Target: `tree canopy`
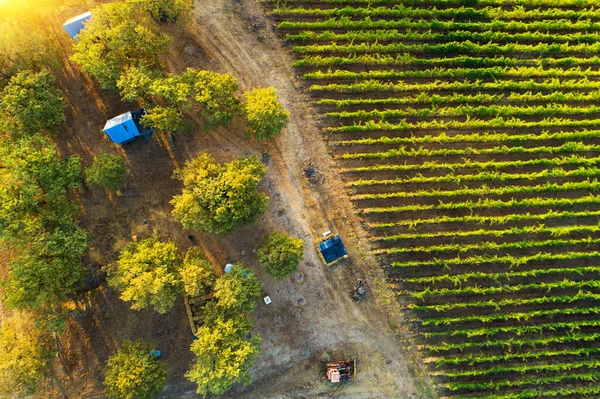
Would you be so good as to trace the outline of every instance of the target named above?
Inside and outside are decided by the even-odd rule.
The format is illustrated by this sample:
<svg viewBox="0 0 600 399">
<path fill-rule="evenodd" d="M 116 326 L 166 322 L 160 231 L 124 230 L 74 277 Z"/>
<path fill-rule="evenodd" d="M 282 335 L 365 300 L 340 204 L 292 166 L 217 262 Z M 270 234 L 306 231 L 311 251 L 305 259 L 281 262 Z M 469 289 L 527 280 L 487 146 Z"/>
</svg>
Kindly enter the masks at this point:
<svg viewBox="0 0 600 399">
<path fill-rule="evenodd" d="M 36 329 L 32 317 L 24 313 L 18 313 L 3 318 L 0 329 L 0 396 L 9 397 L 16 395 L 20 397 L 33 394 L 39 382 L 47 375 L 52 358 L 54 354 L 51 338 L 48 333 Z"/>
<path fill-rule="evenodd" d="M 71 59 L 79 65 L 83 71 L 96 78 L 104 89 L 114 89 L 118 80 L 127 67 L 134 66 L 150 69 L 161 66 L 159 56 L 167 50 L 170 39 L 167 35 L 163 33 L 149 15 L 135 3 L 116 2 L 104 4 L 92 10 L 94 16 L 80 33 L 78 37 L 79 41 L 74 44 L 74 53 Z"/>
<path fill-rule="evenodd" d="M 246 101 L 243 106 L 243 109 L 247 120 L 246 129 L 246 133 L 260 139 L 270 138 L 278 135 L 283 128 L 286 127 L 289 121 L 289 112 L 283 108 L 281 104 L 278 100 L 276 90 L 271 87 L 267 88 L 258 88 L 245 93 L 244 94 Z"/>
<path fill-rule="evenodd" d="M 17 250 L 9 265 L 8 279 L 4 283 L 4 300 L 7 307 L 23 310 L 36 310 L 58 306 L 75 291 L 84 274 L 84 269 L 80 260 L 87 247 L 87 235 L 76 223 L 78 208 L 72 196 L 72 191 L 77 188 L 81 180 L 80 160 L 75 157 L 60 159 L 55 148 L 47 139 L 35 137 L 31 139 L 22 139 L 10 145 L 0 146 L 0 237 Z"/>
<path fill-rule="evenodd" d="M 214 273 L 214 267 L 204 256 L 198 247 L 191 247 L 187 252 L 180 270 L 180 275 L 184 288 L 186 294 L 193 297 L 203 292 L 214 284 L 216 277 Z"/>
<path fill-rule="evenodd" d="M 53 68 L 59 66 L 58 43 L 55 37 L 46 33 L 42 28 L 43 24 L 36 15 L 32 15 L 31 9 L 26 14 L 15 17 L 6 16 L 0 11 L 0 87 L 4 84 L 6 79 L 21 71 L 28 69 L 38 71 L 47 68 Z"/>
<path fill-rule="evenodd" d="M 230 311 L 235 314 L 240 313 L 248 314 L 254 310 L 257 305 L 257 299 L 260 297 L 262 290 L 261 286 L 252 270 L 245 268 L 240 264 L 235 264 L 230 272 L 223 274 L 216 282 L 214 286 L 214 297 L 216 301 L 216 305 L 226 311 Z"/>
<path fill-rule="evenodd" d="M 197 356 L 186 374 L 186 378 L 198 385 L 196 392 L 201 395 L 214 394 L 221 394 L 229 390 L 234 383 L 240 383 L 245 386 L 252 382 L 249 370 L 253 365 L 260 348 L 260 337 L 254 336 L 248 340 L 242 338 L 246 332 L 245 328 L 240 328 L 234 320 L 219 320 L 214 324 L 200 327 L 196 333 L 197 340 L 192 343 L 191 351 Z"/>
<path fill-rule="evenodd" d="M 303 240 L 291 237 L 279 232 L 275 232 L 265 236 L 262 244 L 257 251 L 259 261 L 265 268 L 268 274 L 278 279 L 283 279 L 289 274 L 298 270 L 298 263 L 302 260 L 304 247 Z"/>
<path fill-rule="evenodd" d="M 222 165 L 217 163 L 206 153 L 202 153 L 195 158 L 187 162 L 182 169 L 175 171 L 174 177 L 183 181 L 184 187 L 181 194 L 174 197 L 171 202 L 174 207 L 172 214 L 174 218 L 182 223 L 186 228 L 219 234 L 227 234 L 240 225 L 254 222 L 258 216 L 266 211 L 268 197 L 256 189 L 265 173 L 265 167 L 256 156 L 238 159 Z"/>
<path fill-rule="evenodd" d="M 173 306 L 180 290 L 180 282 L 177 270 L 179 259 L 176 246 L 172 241 L 161 242 L 158 235 L 138 242 L 131 242 L 122 249 L 117 264 L 108 267 L 108 283 L 120 291 L 122 300 L 132 302 L 131 309 L 138 310 L 151 307 L 161 314 L 167 313 Z"/>
<path fill-rule="evenodd" d="M 104 186 L 114 191 L 118 190 L 121 186 L 125 177 L 126 169 L 124 161 L 119 155 L 101 154 L 94 158 L 92 165 L 85 170 L 86 180 L 89 183 Z"/>
<path fill-rule="evenodd" d="M 4 130 L 22 133 L 30 136 L 44 129 L 50 129 L 56 127 L 65 120 L 64 110 L 65 106 L 61 91 L 56 88 L 54 76 L 47 71 L 43 71 L 36 73 L 29 71 L 23 71 L 13 76 L 0 94 L 0 123 L 7 124 Z"/>
<path fill-rule="evenodd" d="M 191 12 L 193 5 L 193 0 L 129 0 L 139 5 L 152 16 L 152 17 L 159 22 L 166 23 L 178 21 L 188 21 L 191 17 Z"/>
<path fill-rule="evenodd" d="M 192 126 L 188 118 L 184 116 L 184 112 L 193 112 L 199 116 L 205 129 L 228 125 L 239 112 L 239 103 L 234 94 L 238 87 L 237 81 L 234 76 L 189 68 L 182 74 L 169 74 L 161 76 L 144 67 L 129 67 L 121 76 L 117 83 L 123 99 L 131 101 L 136 100 L 147 105 L 149 113 L 143 118 L 142 122 L 157 129 L 167 131 L 180 131 L 189 130 Z"/>
<path fill-rule="evenodd" d="M 112 399 L 149 399 L 156 398 L 160 393 L 164 387 L 167 377 L 166 366 L 149 353 L 154 350 L 151 345 L 140 340 L 132 341 L 128 340 L 124 340 L 117 354 L 110 357 L 107 362 L 104 382 L 106 395 Z"/>
</svg>

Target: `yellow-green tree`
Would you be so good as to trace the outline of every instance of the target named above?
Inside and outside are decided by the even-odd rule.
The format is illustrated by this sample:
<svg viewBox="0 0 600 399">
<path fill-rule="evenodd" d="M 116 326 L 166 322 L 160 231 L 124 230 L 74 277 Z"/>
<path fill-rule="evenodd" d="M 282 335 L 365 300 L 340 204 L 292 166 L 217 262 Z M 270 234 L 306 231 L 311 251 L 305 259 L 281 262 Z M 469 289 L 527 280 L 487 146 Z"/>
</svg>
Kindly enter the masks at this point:
<svg viewBox="0 0 600 399">
<path fill-rule="evenodd" d="M 246 127 L 246 133 L 260 139 L 270 138 L 278 135 L 283 128 L 286 127 L 289 121 L 289 112 L 285 110 L 278 100 L 276 90 L 271 87 L 267 88 L 258 88 L 243 94 L 246 101 L 243 105 L 243 109 L 247 120 Z"/>
<path fill-rule="evenodd" d="M 179 276 L 177 272 L 179 260 L 175 244 L 171 241 L 161 242 L 158 235 L 138 242 L 131 242 L 122 249 L 117 263 L 108 267 L 108 283 L 120 291 L 122 300 L 132 302 L 131 309 L 138 310 L 151 307 L 161 314 L 167 313 L 174 305 L 176 299 L 181 289 Z"/>
<path fill-rule="evenodd" d="M 303 240 L 291 237 L 279 232 L 275 232 L 265 236 L 262 243 L 257 252 L 259 262 L 264 266 L 268 274 L 278 279 L 282 279 L 291 273 L 297 271 L 299 262 L 302 260 L 304 247 Z"/>
<path fill-rule="evenodd" d="M 180 275 L 186 295 L 195 296 L 213 286 L 216 277 L 214 273 L 214 267 L 209 261 L 205 259 L 204 255 L 198 247 L 191 247 L 187 252 L 180 270 Z"/>
<path fill-rule="evenodd" d="M 256 335 L 248 339 L 243 339 L 247 332 L 246 325 L 238 323 L 235 319 L 219 319 L 210 325 L 205 325 L 199 328 L 196 333 L 197 340 L 192 343 L 191 350 L 197 357 L 185 375 L 187 379 L 197 384 L 197 393 L 202 395 L 213 394 L 221 394 L 229 390 L 234 383 L 239 383 L 243 385 L 251 384 L 251 378 L 249 371 L 255 361 L 260 348 L 260 337 Z"/>
<path fill-rule="evenodd" d="M 112 399 L 149 399 L 156 398 L 160 393 L 164 387 L 167 377 L 166 366 L 154 357 L 151 353 L 154 349 L 151 345 L 140 340 L 132 341 L 128 340 L 124 340 L 117 354 L 111 356 L 107 362 L 104 382 L 106 395 Z"/>
<path fill-rule="evenodd" d="M 193 0 L 128 0 L 140 6 L 152 16 L 156 20 L 163 23 L 166 23 L 178 21 L 188 21 L 191 17 L 191 12 L 193 4 Z"/>
<path fill-rule="evenodd" d="M 17 313 L 12 316 L 4 317 L 0 329 L 0 396 L 6 397 L 30 395 L 34 393 L 39 382 L 47 375 L 54 352 L 51 337 L 46 332 L 36 329 L 32 317 L 25 313 Z"/>
<path fill-rule="evenodd" d="M 47 71 L 43 71 L 36 73 L 26 70 L 11 77 L 8 83 L 0 94 L 0 124 L 5 125 L 4 130 L 31 136 L 45 129 L 50 129 L 56 127 L 65 120 L 64 110 L 65 106 L 61 91 L 56 88 L 54 75 Z"/>
<path fill-rule="evenodd" d="M 104 89 L 115 89 L 121 74 L 129 67 L 134 66 L 150 69 L 162 66 L 158 57 L 167 50 L 170 38 L 162 32 L 157 25 L 148 14 L 134 3 L 115 2 L 104 4 L 92 10 L 93 17 L 78 35 L 79 41 L 74 44 L 74 53 L 71 59 L 80 66 L 83 71 L 96 78 Z"/>
<path fill-rule="evenodd" d="M 85 170 L 86 180 L 89 183 L 104 186 L 112 190 L 117 190 L 121 187 L 126 171 L 125 164 L 123 158 L 118 155 L 101 154 L 93 158 L 92 165 Z"/>
<path fill-rule="evenodd" d="M 184 187 L 181 194 L 174 197 L 171 202 L 174 207 L 172 214 L 175 219 L 179 221 L 187 228 L 205 232 L 212 232 L 218 234 L 228 234 L 235 228 L 241 225 L 254 222 L 258 216 L 266 211 L 268 197 L 256 189 L 265 173 L 265 167 L 256 156 L 238 159 L 222 165 L 217 163 L 207 153 L 202 153 L 195 158 L 187 162 L 184 167 L 174 173 L 174 177 L 182 180 Z"/>
</svg>

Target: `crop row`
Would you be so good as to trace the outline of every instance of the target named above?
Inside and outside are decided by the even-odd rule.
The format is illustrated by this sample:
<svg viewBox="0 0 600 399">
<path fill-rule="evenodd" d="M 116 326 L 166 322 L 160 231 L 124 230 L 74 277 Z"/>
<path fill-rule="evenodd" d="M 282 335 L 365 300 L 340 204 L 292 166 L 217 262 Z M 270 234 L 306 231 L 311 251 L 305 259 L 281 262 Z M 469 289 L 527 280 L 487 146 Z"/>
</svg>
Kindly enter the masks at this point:
<svg viewBox="0 0 600 399">
<path fill-rule="evenodd" d="M 600 100 L 600 89 L 599 91 L 583 92 L 568 92 L 556 91 L 549 93 L 537 92 L 533 92 L 502 94 L 490 94 L 482 93 L 472 94 L 454 93 L 450 95 L 443 95 L 426 93 L 424 92 L 414 96 L 409 96 L 382 98 L 357 98 L 335 99 L 327 98 L 318 100 L 317 105 L 329 105 L 338 107 L 361 106 L 397 105 L 410 104 L 430 104 L 434 105 L 445 104 L 470 104 L 499 103 L 542 102 L 546 103 L 565 102 L 587 102 Z"/>
</svg>

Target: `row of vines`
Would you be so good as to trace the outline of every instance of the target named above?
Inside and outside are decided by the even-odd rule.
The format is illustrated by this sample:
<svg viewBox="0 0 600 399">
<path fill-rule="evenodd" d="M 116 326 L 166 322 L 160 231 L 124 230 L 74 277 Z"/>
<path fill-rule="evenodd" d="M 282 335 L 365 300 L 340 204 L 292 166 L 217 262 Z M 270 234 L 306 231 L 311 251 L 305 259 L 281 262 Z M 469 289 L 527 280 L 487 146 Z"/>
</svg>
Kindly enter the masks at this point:
<svg viewBox="0 0 600 399">
<path fill-rule="evenodd" d="M 355 206 L 371 232 L 374 252 L 381 258 L 390 285 L 406 310 L 429 370 L 443 397 L 500 399 L 600 397 L 600 129 L 600 0 L 318 0 L 290 0 L 271 5 L 270 14 L 279 34 L 296 58 L 295 66 L 322 117 L 324 129 Z"/>
</svg>

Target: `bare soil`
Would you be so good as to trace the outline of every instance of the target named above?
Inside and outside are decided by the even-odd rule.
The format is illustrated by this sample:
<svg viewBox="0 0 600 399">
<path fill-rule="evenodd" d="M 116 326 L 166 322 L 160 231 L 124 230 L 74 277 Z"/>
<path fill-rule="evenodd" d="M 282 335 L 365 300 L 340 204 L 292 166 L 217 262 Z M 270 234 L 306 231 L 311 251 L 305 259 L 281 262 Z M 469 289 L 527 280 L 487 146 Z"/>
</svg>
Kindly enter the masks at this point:
<svg viewBox="0 0 600 399">
<path fill-rule="evenodd" d="M 82 224 L 91 233 L 92 243 L 87 261 L 91 277 L 103 278 L 100 267 L 115 260 L 123 244 L 158 233 L 174 240 L 182 251 L 191 245 L 199 245 L 218 267 L 237 260 L 254 270 L 273 304 L 260 304 L 256 312 L 254 333 L 262 335 L 262 352 L 252 372 L 254 383 L 246 388 L 237 386 L 223 398 L 434 398 L 430 382 L 424 375 L 406 327 L 397 314 L 392 321 L 382 305 L 386 297 L 375 298 L 374 290 L 381 292 L 382 271 L 371 254 L 365 231 L 346 195 L 346 189 L 315 121 L 317 116 L 300 90 L 290 57 L 281 46 L 257 1 L 213 0 L 196 3 L 194 20 L 185 28 L 169 27 L 175 37 L 165 67 L 176 72 L 192 67 L 230 73 L 239 80 L 241 92 L 257 86 L 274 86 L 284 107 L 290 111 L 290 124 L 276 141 L 263 143 L 245 139 L 241 119 L 226 128 L 208 132 L 198 129 L 190 133 L 177 135 L 175 147 L 163 135 L 118 147 L 105 138 L 101 131 L 106 120 L 136 106 L 119 101 L 118 95 L 102 90 L 67 60 L 58 80 L 69 101 L 66 124 L 56 139 L 64 155 L 79 155 L 88 166 L 95 154 L 118 153 L 126 158 L 130 178 L 120 197 L 99 188 L 89 187 L 82 192 L 83 210 Z M 85 295 L 79 303 L 77 316 L 70 319 L 61 341 L 61 353 L 54 365 L 52 377 L 40 388 L 39 398 L 102 398 L 102 370 L 108 357 L 115 353 L 122 340 L 140 338 L 154 342 L 168 368 L 169 378 L 163 398 L 195 398 L 194 386 L 182 377 L 193 358 L 188 348 L 193 339 L 182 300 L 165 316 L 152 311 L 132 311 L 105 282 Z M 180 189 L 179 182 L 171 178 L 172 171 L 203 150 L 221 162 L 255 154 L 267 163 L 267 175 L 261 187 L 270 195 L 268 212 L 254 225 L 241 227 L 225 238 L 188 231 L 171 219 L 169 201 Z M 281 282 L 268 277 L 253 255 L 264 234 L 275 229 L 304 239 L 306 248 L 299 272 Z M 350 258 L 329 269 L 322 265 L 312 243 L 326 230 L 339 231 L 349 250 Z M 324 381 L 322 371 L 323 360 L 349 357 L 358 358 L 358 379 L 351 383 L 332 386 Z M 323 185 L 311 186 L 302 175 L 302 166 L 310 159 L 326 177 Z M 370 289 L 366 300 L 357 305 L 350 299 L 350 291 L 357 278 L 365 279 Z M 57 29 L 66 57 L 71 53 L 69 38 Z M 56 24 L 81 10 L 73 8 L 61 11 Z"/>
</svg>

